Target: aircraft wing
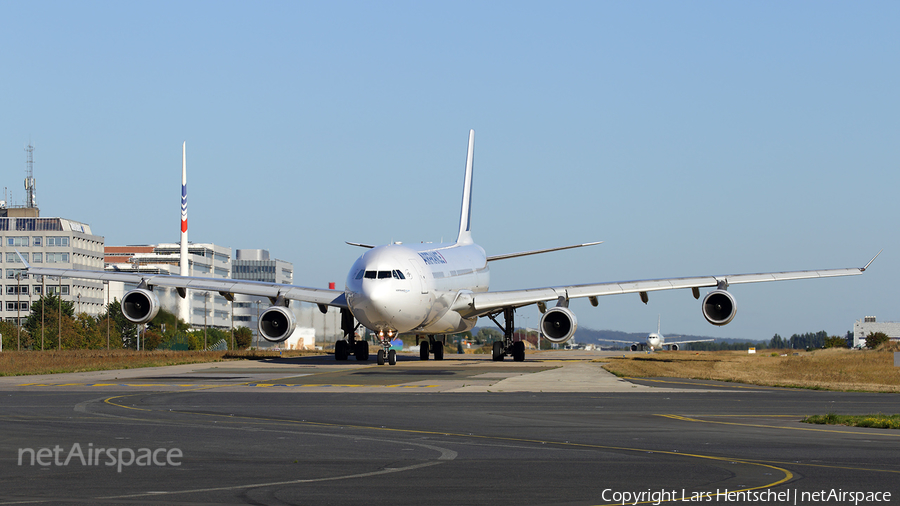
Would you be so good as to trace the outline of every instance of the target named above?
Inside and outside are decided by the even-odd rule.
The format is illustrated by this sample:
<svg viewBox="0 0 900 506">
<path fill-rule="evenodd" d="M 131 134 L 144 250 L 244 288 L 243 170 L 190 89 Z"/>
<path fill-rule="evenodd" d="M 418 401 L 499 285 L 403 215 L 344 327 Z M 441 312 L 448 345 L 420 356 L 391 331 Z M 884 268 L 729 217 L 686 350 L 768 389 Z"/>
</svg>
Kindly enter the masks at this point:
<svg viewBox="0 0 900 506">
<path fill-rule="evenodd" d="M 635 293 L 688 288 L 695 289 L 718 286 L 723 282 L 725 287 L 729 285 L 773 281 L 808 279 L 858 275 L 865 271 L 878 255 L 862 268 L 851 268 L 730 275 L 611 282 L 518 290 L 476 293 L 468 297 L 458 299 L 456 309 L 468 316 L 480 316 L 493 313 L 502 309 L 520 307 L 541 302 L 584 297 L 595 297 L 618 294 Z M 469 307 L 458 307 L 463 304 Z"/>
<path fill-rule="evenodd" d="M 190 277 L 159 274 L 145 274 L 129 272 L 98 271 L 37 267 L 24 263 L 29 274 L 46 276 L 87 279 L 103 281 L 115 281 L 138 284 L 144 282 L 150 286 L 220 292 L 224 294 L 239 294 L 268 297 L 274 299 L 281 295 L 286 299 L 345 308 L 347 304 L 344 291 L 303 287 L 300 286 L 225 278 Z"/>
<path fill-rule="evenodd" d="M 676 345 L 692 343 L 703 342 L 712 342 L 716 340 L 714 339 L 701 339 L 697 340 L 675 341 L 670 342 L 666 340 L 663 344 L 667 346 L 672 345 Z"/>
</svg>

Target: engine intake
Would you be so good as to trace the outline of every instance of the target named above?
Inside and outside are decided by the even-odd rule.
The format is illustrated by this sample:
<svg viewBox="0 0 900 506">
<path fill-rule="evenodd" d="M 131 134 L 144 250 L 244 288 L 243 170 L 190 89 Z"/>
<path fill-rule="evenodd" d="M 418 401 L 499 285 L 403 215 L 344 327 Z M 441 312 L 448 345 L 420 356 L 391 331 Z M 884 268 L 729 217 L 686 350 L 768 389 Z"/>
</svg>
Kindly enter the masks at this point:
<svg viewBox="0 0 900 506">
<path fill-rule="evenodd" d="M 121 305 L 121 310 L 126 319 L 136 324 L 143 324 L 152 320 L 158 313 L 160 306 L 158 298 L 154 292 L 143 288 L 139 288 L 128 292 L 124 296 Z"/>
<path fill-rule="evenodd" d="M 705 296 L 702 303 L 702 311 L 703 315 L 708 322 L 714 325 L 721 326 L 730 323 L 733 319 L 736 313 L 736 302 L 733 296 L 728 292 L 724 290 L 714 290 Z"/>
<path fill-rule="evenodd" d="M 555 307 L 547 310 L 542 316 L 539 324 L 542 335 L 547 339 L 553 343 L 563 343 L 569 340 L 574 334 L 577 328 L 577 319 L 574 313 L 567 308 L 563 307 Z"/>
<path fill-rule="evenodd" d="M 258 325 L 259 334 L 267 341 L 275 343 L 283 342 L 293 333 L 296 326 L 296 319 L 293 313 L 289 308 L 282 306 L 271 306 L 262 313 L 259 318 Z"/>
</svg>

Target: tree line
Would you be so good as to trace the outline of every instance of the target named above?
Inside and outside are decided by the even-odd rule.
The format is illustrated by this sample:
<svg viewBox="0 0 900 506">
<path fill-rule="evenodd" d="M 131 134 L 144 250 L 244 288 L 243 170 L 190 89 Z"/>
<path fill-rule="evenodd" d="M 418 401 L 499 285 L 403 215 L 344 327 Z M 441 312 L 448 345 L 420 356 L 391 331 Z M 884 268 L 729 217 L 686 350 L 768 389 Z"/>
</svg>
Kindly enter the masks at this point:
<svg viewBox="0 0 900 506">
<path fill-rule="evenodd" d="M 231 331 L 212 328 L 192 331 L 189 325 L 181 320 L 173 313 L 162 308 L 154 319 L 145 326 L 139 326 L 127 320 L 122 313 L 120 302 L 116 300 L 107 305 L 105 312 L 93 317 L 84 312 L 75 315 L 73 303 L 52 294 L 48 294 L 33 302 L 30 313 L 20 327 L 9 321 L 0 322 L 0 332 L 3 350 L 114 349 L 152 350 L 163 349 L 203 350 L 224 339 L 229 349 L 244 349 L 251 345 L 253 333 L 247 326 L 234 328 L 233 345 Z"/>
</svg>

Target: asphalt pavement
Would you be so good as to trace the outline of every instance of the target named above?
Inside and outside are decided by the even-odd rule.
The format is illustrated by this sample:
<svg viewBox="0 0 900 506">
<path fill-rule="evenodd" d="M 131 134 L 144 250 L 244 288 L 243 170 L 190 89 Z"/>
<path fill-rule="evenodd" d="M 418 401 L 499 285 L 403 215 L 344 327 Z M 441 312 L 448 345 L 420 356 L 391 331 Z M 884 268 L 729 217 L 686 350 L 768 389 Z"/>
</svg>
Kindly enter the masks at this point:
<svg viewBox="0 0 900 506">
<path fill-rule="evenodd" d="M 613 377 L 593 361 L 604 354 L 561 353 L 530 355 L 526 363 L 496 362 L 481 357 L 449 355 L 442 361 L 420 361 L 409 354 L 392 367 L 323 357 L 232 362 L 122 371 L 0 378 L 0 504 L 513 504 L 663 504 L 687 499 L 708 504 L 900 504 L 900 431 L 800 424 L 802 416 L 829 412 L 853 414 L 900 412 L 898 394 L 843 393 L 661 378 L 630 380 Z"/>
</svg>

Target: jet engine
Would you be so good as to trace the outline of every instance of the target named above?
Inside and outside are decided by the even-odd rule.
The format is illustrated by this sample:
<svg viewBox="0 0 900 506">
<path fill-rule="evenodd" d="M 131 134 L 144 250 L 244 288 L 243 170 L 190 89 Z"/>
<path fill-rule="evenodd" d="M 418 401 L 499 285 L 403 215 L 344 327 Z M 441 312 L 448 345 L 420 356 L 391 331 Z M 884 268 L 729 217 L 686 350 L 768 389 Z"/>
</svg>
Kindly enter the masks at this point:
<svg viewBox="0 0 900 506">
<path fill-rule="evenodd" d="M 639 347 L 639 345 L 637 344 L 633 344 L 630 346 L 630 350 L 633 351 L 638 351 Z"/>
<path fill-rule="evenodd" d="M 539 324 L 542 335 L 553 343 L 563 343 L 569 340 L 574 334 L 577 328 L 577 319 L 574 313 L 567 308 L 558 306 L 547 310 L 542 316 Z"/>
<path fill-rule="evenodd" d="M 259 317 L 258 325 L 259 335 L 270 342 L 276 343 L 285 341 L 294 331 L 296 324 L 296 319 L 293 313 L 289 308 L 282 306 L 271 306 L 262 313 Z"/>
<path fill-rule="evenodd" d="M 736 302 L 733 296 L 728 292 L 724 290 L 714 290 L 705 296 L 701 306 L 703 315 L 708 322 L 714 325 L 720 326 L 728 324 L 732 321 L 736 313 Z"/>
<path fill-rule="evenodd" d="M 155 293 L 147 289 L 142 288 L 138 288 L 125 294 L 121 303 L 121 310 L 126 319 L 136 324 L 143 324 L 152 320 L 158 313 L 160 306 L 158 298 Z"/>
<path fill-rule="evenodd" d="M 677 351 L 679 348 L 680 347 L 676 344 L 672 344 L 670 347 L 670 350 L 673 351 Z"/>
</svg>

